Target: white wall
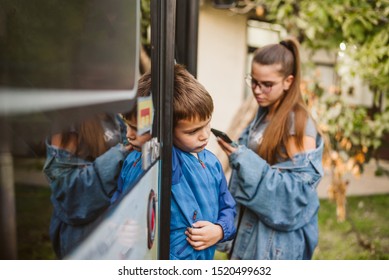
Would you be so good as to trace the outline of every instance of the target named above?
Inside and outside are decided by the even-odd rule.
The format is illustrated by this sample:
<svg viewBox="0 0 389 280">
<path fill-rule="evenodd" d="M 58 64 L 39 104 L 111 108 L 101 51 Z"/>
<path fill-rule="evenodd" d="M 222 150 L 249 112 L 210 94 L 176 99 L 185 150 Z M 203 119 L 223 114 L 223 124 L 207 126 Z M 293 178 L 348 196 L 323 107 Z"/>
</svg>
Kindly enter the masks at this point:
<svg viewBox="0 0 389 280">
<path fill-rule="evenodd" d="M 247 48 L 246 41 L 246 16 L 234 14 L 228 10 L 224 10 L 216 9 L 206 3 L 200 7 L 199 20 L 198 51 L 198 59 L 197 78 L 205 87 L 210 93 L 214 101 L 215 108 L 211 126 L 221 130 L 226 130 L 231 122 L 232 118 L 237 111 L 243 100 L 244 78 L 246 71 L 245 65 Z M 217 148 L 217 144 L 213 135 L 207 148 L 215 152 Z"/>
</svg>

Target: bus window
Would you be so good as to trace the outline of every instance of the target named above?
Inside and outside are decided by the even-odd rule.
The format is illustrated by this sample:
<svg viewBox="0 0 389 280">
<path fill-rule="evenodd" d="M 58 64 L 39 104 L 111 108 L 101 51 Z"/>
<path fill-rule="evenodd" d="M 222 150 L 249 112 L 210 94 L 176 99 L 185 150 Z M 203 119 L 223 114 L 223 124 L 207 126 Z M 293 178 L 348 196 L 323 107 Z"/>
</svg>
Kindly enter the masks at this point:
<svg viewBox="0 0 389 280">
<path fill-rule="evenodd" d="M 0 18 L 0 99 L 1 156 L 0 167 L 4 176 L 0 176 L 1 188 L 0 205 L 2 214 L 0 220 L 1 232 L 0 241 L 2 250 L 0 254 L 2 259 L 17 259 L 16 247 L 15 182 L 21 178 L 14 178 L 13 174 L 21 174 L 12 168 L 19 158 L 38 158 L 46 156 L 42 144 L 47 136 L 61 131 L 70 124 L 77 123 L 101 113 L 114 114 L 126 111 L 134 107 L 139 67 L 139 49 L 140 1 L 117 0 L 113 1 L 97 0 L 92 1 L 82 0 L 72 0 L 54 4 L 50 1 L 40 1 L 39 5 L 34 1 L 6 1 L 1 5 Z"/>
</svg>

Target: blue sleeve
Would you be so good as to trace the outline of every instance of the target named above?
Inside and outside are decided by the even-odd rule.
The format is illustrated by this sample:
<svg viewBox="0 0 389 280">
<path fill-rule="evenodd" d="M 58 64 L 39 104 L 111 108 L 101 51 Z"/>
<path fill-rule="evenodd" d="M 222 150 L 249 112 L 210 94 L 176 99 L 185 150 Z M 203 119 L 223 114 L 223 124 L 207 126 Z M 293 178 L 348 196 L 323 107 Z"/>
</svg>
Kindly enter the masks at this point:
<svg viewBox="0 0 389 280">
<path fill-rule="evenodd" d="M 303 226 L 309 222 L 313 214 L 311 211 L 317 211 L 318 203 L 317 193 L 315 187 L 321 178 L 321 174 L 313 171 L 312 163 L 308 163 L 307 166 L 290 170 L 281 170 L 276 168 L 272 168 L 268 163 L 251 150 L 244 146 L 239 146 L 238 150 L 231 155 L 229 159 L 233 169 L 230 185 L 230 190 L 237 202 L 245 206 L 257 214 L 260 219 L 267 225 L 276 229 L 285 231 L 294 230 Z M 311 204 L 317 203 L 317 207 L 306 207 Z"/>
<path fill-rule="evenodd" d="M 222 170 L 221 171 L 222 179 L 219 187 L 220 191 L 219 198 L 219 212 L 218 219 L 216 223 L 222 227 L 224 236 L 219 242 L 223 242 L 231 239 L 235 236 L 236 230 L 235 226 L 234 221 L 236 214 L 236 204 L 234 199 L 228 189 L 226 179 Z"/>
<path fill-rule="evenodd" d="M 118 187 L 116 192 L 120 193 L 118 194 L 122 193 L 124 183 L 123 181 L 123 177 L 125 177 L 125 174 L 123 174 L 123 168 L 122 171 L 119 176 L 118 183 Z"/>
<path fill-rule="evenodd" d="M 121 169 L 120 174 L 118 180 L 117 186 L 117 190 L 115 193 L 119 192 L 119 196 L 123 191 L 124 185 L 129 172 L 131 168 L 132 163 L 131 158 L 131 154 L 132 153 L 128 154 L 125 160 Z M 132 152 L 135 153 L 135 151 Z"/>
<path fill-rule="evenodd" d="M 113 203 L 131 188 L 134 187 L 134 184 L 143 172 L 142 166 L 142 162 L 140 161 L 142 154 L 134 150 L 129 153 L 125 160 L 121 169 L 117 183 L 117 189 L 113 195 L 111 199 L 111 203 Z"/>
<path fill-rule="evenodd" d="M 51 199 L 56 212 L 61 220 L 67 224 L 76 225 L 86 224 L 96 219 L 110 204 L 110 199 L 117 187 L 118 176 L 124 159 L 127 153 L 119 143 L 110 149 L 102 155 L 96 158 L 94 162 L 88 162 L 75 158 L 71 161 L 67 158 L 63 159 L 56 157 L 48 157 L 44 169 L 44 171 L 49 181 L 52 191 Z"/>
<path fill-rule="evenodd" d="M 127 161 L 125 160 L 120 173 L 119 176 L 117 183 L 117 188 L 113 195 L 112 196 L 110 200 L 112 205 L 114 203 L 120 198 L 123 191 L 123 187 L 124 183 L 123 179 L 124 179 L 126 175 L 124 171 L 125 167 L 126 167 Z"/>
</svg>

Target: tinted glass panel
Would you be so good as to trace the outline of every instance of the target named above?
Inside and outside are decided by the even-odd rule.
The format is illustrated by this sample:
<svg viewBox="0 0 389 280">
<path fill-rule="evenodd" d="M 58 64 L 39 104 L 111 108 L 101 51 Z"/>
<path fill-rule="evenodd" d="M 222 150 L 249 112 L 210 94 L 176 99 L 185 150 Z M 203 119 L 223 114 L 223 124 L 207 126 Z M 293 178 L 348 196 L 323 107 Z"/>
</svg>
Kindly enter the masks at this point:
<svg viewBox="0 0 389 280">
<path fill-rule="evenodd" d="M 119 0 L 18 0 L 2 0 L 0 7 L 0 86 L 5 87 L 75 89 L 132 89 L 134 85 L 137 62 L 136 42 L 137 38 L 137 1 Z"/>
</svg>

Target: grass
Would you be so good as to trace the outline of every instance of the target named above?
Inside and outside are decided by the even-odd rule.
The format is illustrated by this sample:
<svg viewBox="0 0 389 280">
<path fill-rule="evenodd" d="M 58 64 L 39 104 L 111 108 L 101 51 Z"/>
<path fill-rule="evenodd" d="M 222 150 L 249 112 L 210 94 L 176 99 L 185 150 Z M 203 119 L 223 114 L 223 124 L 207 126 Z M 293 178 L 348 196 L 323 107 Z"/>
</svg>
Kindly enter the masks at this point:
<svg viewBox="0 0 389 280">
<path fill-rule="evenodd" d="M 17 229 L 18 249 L 18 259 L 27 260 L 44 260 L 57 259 L 52 249 L 49 234 L 49 226 L 52 210 L 52 206 L 50 200 L 50 189 L 46 187 L 30 186 L 28 185 L 16 184 L 15 194 L 16 200 Z"/>
<path fill-rule="evenodd" d="M 333 202 L 326 200 L 321 200 L 321 207 L 319 213 L 319 243 L 313 258 L 319 260 L 385 260 L 389 259 L 389 213 L 387 209 L 389 204 L 389 195 L 375 195 L 377 196 L 349 197 L 347 203 L 347 210 L 348 216 L 346 221 L 342 223 L 336 222 L 336 208 Z M 48 234 L 49 224 L 52 207 L 50 201 L 50 189 L 46 187 L 39 187 L 17 184 L 16 189 L 17 227 L 18 235 L 18 258 L 27 260 L 38 259 L 55 259 Z M 224 259 L 225 255 L 218 253 L 215 259 Z"/>
<path fill-rule="evenodd" d="M 347 220 L 341 223 L 336 220 L 336 204 L 328 200 L 321 200 L 321 206 L 319 212 L 319 243 L 314 253 L 313 259 L 318 260 L 389 260 L 389 222 L 389 211 L 387 210 L 389 203 L 389 195 L 375 195 L 377 196 L 348 197 L 347 204 Z M 227 259 L 224 253 L 217 252 L 215 259 Z"/>
<path fill-rule="evenodd" d="M 389 195 L 377 195 L 375 196 L 353 197 L 348 197 L 347 204 L 347 218 L 345 222 L 341 223 L 337 222 L 335 214 L 336 209 L 335 204 L 327 200 L 322 200 L 319 215 L 319 243 L 314 255 L 314 259 L 331 260 L 357 260 L 361 259 L 368 260 L 389 260 L 389 223 L 387 222 L 389 218 L 389 211 L 387 211 L 389 203 Z"/>
</svg>

